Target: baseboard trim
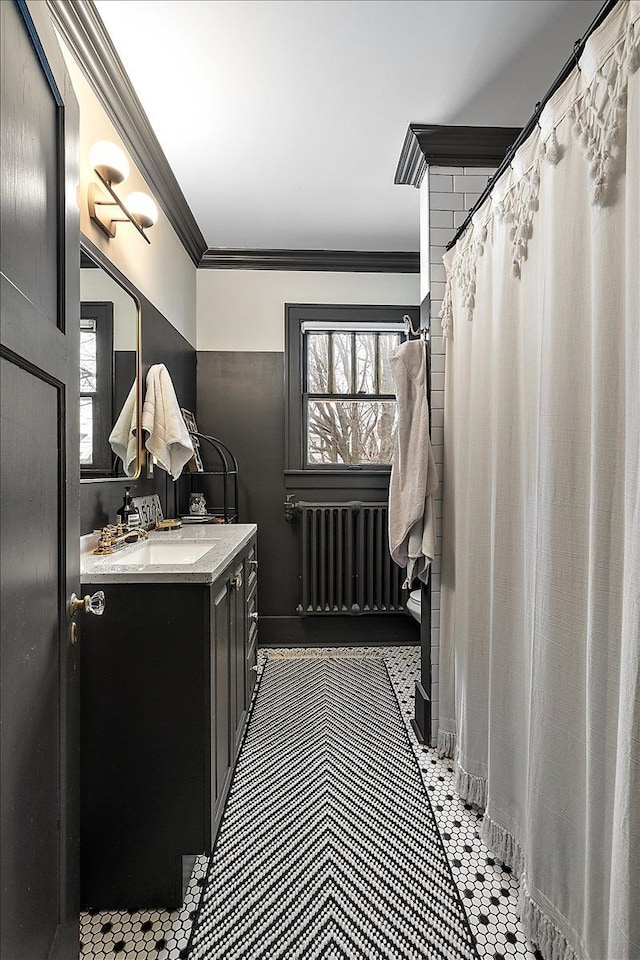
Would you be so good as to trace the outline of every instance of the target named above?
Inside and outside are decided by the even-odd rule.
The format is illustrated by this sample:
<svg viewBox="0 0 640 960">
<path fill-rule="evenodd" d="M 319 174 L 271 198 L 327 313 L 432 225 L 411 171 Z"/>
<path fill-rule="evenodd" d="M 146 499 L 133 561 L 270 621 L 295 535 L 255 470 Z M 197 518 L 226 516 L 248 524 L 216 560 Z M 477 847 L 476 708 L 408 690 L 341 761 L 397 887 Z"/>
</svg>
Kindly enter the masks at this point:
<svg viewBox="0 0 640 960">
<path fill-rule="evenodd" d="M 419 681 L 415 682 L 415 717 L 412 723 L 417 736 L 420 742 L 425 744 L 430 745 L 431 741 L 431 701 L 429 696 Z"/>
<path fill-rule="evenodd" d="M 259 616 L 259 647 L 334 646 L 375 645 L 419 645 L 419 624 L 408 615 L 402 614 L 363 616 L 269 617 Z"/>
<path fill-rule="evenodd" d="M 422 733 L 414 717 L 411 720 L 411 726 L 413 730 L 417 740 L 423 746 L 425 743 Z"/>
</svg>

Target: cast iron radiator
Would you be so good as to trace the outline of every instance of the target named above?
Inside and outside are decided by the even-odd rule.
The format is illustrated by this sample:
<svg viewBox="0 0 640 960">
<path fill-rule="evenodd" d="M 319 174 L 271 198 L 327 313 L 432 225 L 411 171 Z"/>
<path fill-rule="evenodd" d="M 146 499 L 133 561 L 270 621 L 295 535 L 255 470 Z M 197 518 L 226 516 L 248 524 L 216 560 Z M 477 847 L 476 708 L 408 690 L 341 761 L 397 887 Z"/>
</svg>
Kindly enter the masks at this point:
<svg viewBox="0 0 640 960">
<path fill-rule="evenodd" d="M 388 503 L 351 501 L 342 503 L 317 503 L 297 502 L 295 506 L 300 523 L 302 550 L 302 569 L 301 573 L 302 601 L 296 610 L 300 615 L 383 614 L 403 611 L 407 593 L 401 589 L 405 574 L 390 558 L 388 543 Z"/>
</svg>

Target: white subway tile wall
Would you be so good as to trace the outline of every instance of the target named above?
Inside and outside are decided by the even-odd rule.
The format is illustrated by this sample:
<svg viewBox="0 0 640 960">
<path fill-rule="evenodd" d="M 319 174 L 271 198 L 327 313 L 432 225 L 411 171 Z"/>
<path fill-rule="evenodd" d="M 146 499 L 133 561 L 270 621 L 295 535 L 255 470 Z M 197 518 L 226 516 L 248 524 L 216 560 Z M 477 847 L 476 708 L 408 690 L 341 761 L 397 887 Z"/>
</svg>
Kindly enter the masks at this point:
<svg viewBox="0 0 640 960">
<path fill-rule="evenodd" d="M 464 209 L 464 193 L 455 194 L 452 192 L 435 192 L 431 194 L 431 210 L 459 210 Z"/>
<path fill-rule="evenodd" d="M 445 354 L 439 317 L 445 286 L 445 273 L 442 258 L 447 245 L 464 221 L 494 172 L 494 168 L 429 167 L 427 183 L 429 208 L 429 255 L 421 260 L 429 262 L 431 303 L 431 364 L 432 378 L 431 411 L 432 443 L 439 476 L 442 480 L 444 431 L 444 386 Z M 432 687 L 432 743 L 436 744 L 439 713 L 439 650 L 442 502 L 443 488 L 442 481 L 435 497 L 436 532 L 437 537 L 436 554 L 431 573 L 432 595 L 431 637 Z"/>
<path fill-rule="evenodd" d="M 452 190 L 461 193 L 469 193 L 471 192 L 479 194 L 483 191 L 487 184 L 488 176 L 486 175 L 471 174 L 467 175 L 454 175 Z"/>
<path fill-rule="evenodd" d="M 430 222 L 431 226 L 437 228 L 451 228 L 454 224 L 454 212 L 445 210 L 440 211 L 433 210 L 430 216 L 431 217 Z"/>
</svg>

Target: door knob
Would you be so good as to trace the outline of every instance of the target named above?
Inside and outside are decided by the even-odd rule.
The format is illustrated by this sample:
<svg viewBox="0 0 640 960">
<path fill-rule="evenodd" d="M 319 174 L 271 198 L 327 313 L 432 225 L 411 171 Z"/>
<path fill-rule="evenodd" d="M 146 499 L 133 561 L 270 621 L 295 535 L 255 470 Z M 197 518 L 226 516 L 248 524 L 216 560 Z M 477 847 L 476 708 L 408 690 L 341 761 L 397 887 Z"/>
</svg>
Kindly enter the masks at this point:
<svg viewBox="0 0 640 960">
<path fill-rule="evenodd" d="M 82 598 L 78 598 L 74 591 L 71 597 L 69 607 L 71 618 L 79 611 L 99 616 L 103 615 L 105 608 L 105 595 L 103 591 L 96 591 L 92 596 L 87 595 Z"/>
<path fill-rule="evenodd" d="M 258 613 L 256 612 L 254 612 L 249 615 L 249 616 L 251 620 L 256 621 L 258 620 Z"/>
</svg>

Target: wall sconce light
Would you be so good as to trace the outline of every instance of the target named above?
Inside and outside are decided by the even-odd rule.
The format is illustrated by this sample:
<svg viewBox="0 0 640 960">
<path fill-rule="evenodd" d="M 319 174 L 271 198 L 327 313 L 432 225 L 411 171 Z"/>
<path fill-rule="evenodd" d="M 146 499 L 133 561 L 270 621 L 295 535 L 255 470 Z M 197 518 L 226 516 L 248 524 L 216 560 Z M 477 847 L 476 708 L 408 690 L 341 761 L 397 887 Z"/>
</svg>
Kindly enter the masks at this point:
<svg viewBox="0 0 640 960">
<path fill-rule="evenodd" d="M 88 205 L 90 218 L 108 238 L 114 238 L 116 234 L 116 226 L 118 222 L 130 222 L 149 244 L 149 239 L 144 231 L 155 224 L 158 214 L 157 206 L 151 198 L 142 192 L 131 193 L 124 203 L 113 189 L 113 184 L 118 184 L 125 180 L 129 174 L 129 165 L 126 155 L 118 146 L 108 141 L 99 141 L 91 147 L 89 154 L 89 162 L 99 181 L 90 183 L 88 190 Z"/>
</svg>

